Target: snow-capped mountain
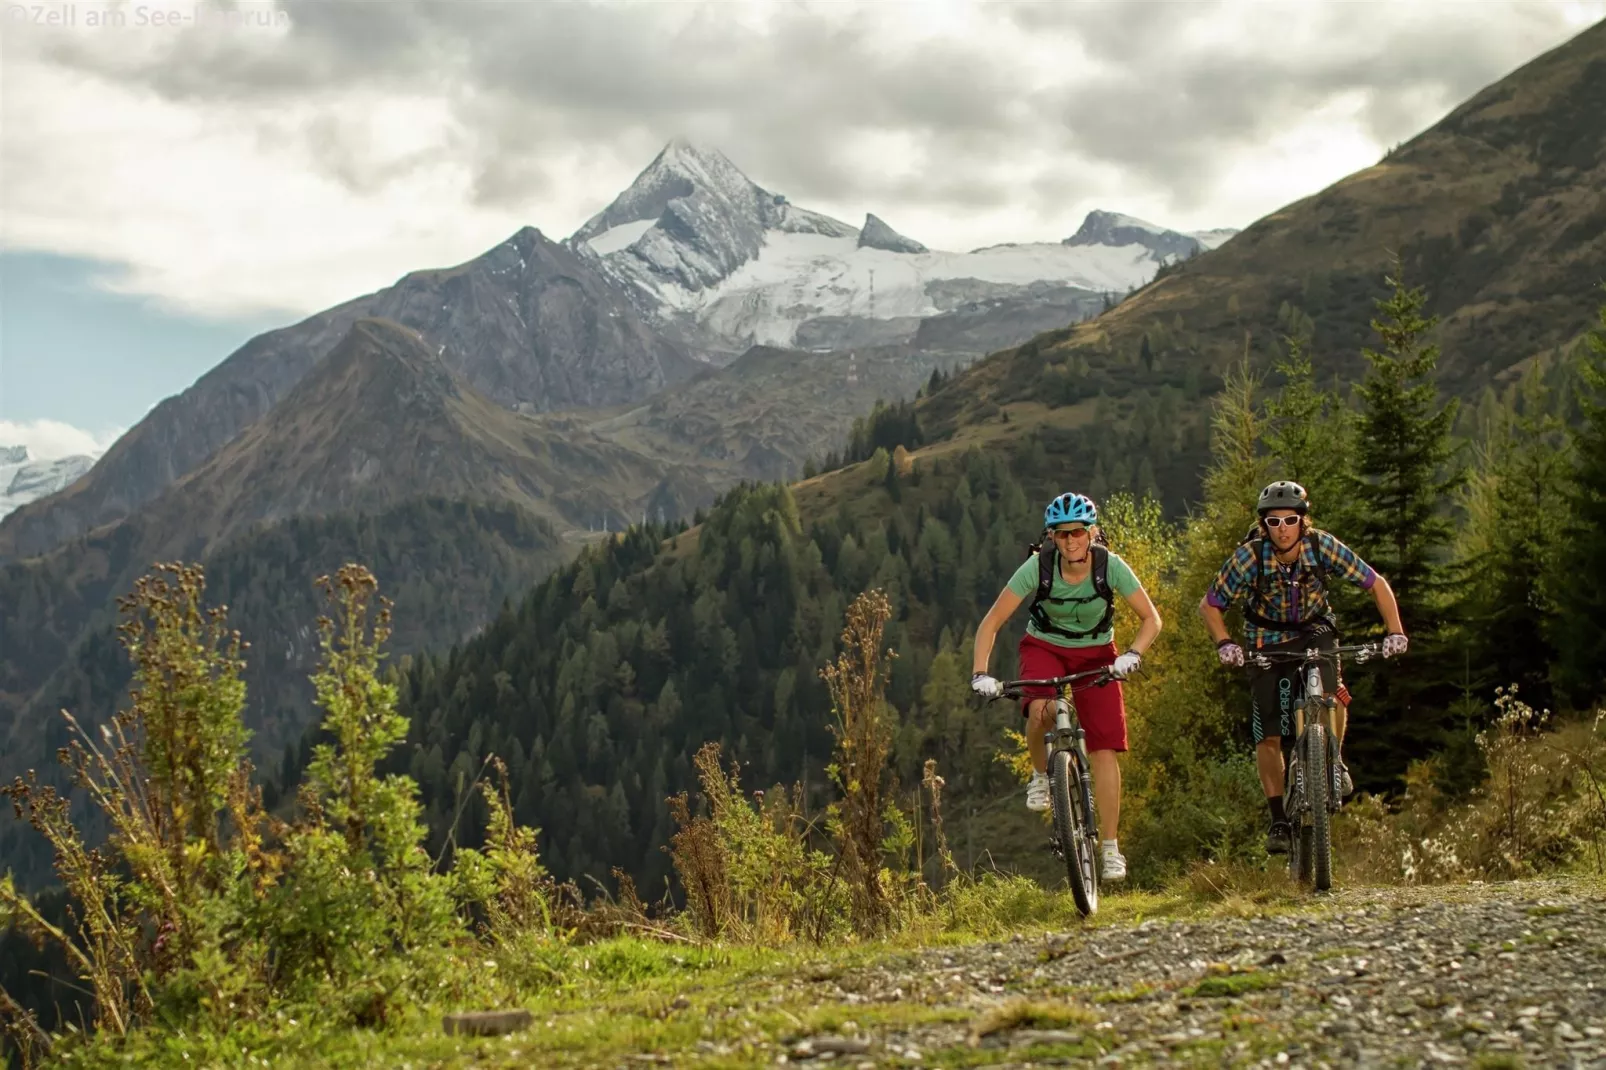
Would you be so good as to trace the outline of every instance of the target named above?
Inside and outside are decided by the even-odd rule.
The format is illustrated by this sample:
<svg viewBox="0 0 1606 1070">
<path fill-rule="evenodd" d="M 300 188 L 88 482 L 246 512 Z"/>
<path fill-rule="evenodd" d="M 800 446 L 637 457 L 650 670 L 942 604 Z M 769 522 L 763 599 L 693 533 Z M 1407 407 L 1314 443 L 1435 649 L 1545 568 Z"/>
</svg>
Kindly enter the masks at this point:
<svg viewBox="0 0 1606 1070">
<path fill-rule="evenodd" d="M 599 258 L 606 273 L 632 293 L 643 310 L 662 323 L 692 323 L 734 352 L 753 344 L 794 346 L 801 326 L 815 319 L 916 320 L 949 310 L 966 301 L 996 298 L 1044 282 L 1101 292 L 1124 293 L 1149 281 L 1162 264 L 1216 246 L 1234 231 L 1209 231 L 1188 235 L 1109 212 L 1092 212 L 1074 237 L 1062 241 L 997 245 L 961 253 L 931 250 L 868 213 L 863 229 L 797 206 L 752 182 L 720 152 L 673 139 L 623 193 L 567 239 L 572 248 Z"/>
<path fill-rule="evenodd" d="M 1230 229 L 1219 229 L 1185 233 L 1158 226 L 1124 214 L 1096 210 L 1089 213 L 1075 235 L 1064 240 L 1063 244 L 1070 246 L 1142 247 L 1148 249 L 1157 265 L 1179 258 L 1185 259 L 1221 244 L 1238 231 Z"/>
<path fill-rule="evenodd" d="M 622 270 L 661 280 L 666 287 L 691 296 L 716 286 L 746 262 L 760 256 L 769 233 L 855 238 L 858 230 L 845 223 L 795 207 L 751 182 L 721 153 L 699 149 L 680 138 L 672 140 L 622 195 L 577 231 L 570 242 L 587 243 L 592 250 L 613 258 L 612 263 Z"/>
<path fill-rule="evenodd" d="M 69 486 L 92 467 L 98 455 L 77 455 L 51 460 L 33 460 L 26 446 L 0 446 L 0 516 L 4 516 L 16 508 Z"/>
</svg>

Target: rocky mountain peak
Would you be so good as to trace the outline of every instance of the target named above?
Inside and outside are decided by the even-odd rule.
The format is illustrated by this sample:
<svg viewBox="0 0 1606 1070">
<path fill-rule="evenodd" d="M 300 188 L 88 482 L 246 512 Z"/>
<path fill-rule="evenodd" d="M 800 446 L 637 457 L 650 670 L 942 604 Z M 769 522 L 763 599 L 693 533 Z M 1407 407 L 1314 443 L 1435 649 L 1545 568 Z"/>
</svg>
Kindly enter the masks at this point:
<svg viewBox="0 0 1606 1070">
<path fill-rule="evenodd" d="M 861 248 L 875 248 L 898 253 L 923 253 L 928 251 L 926 246 L 900 234 L 873 213 L 867 213 L 864 225 L 860 232 L 857 244 Z"/>
<path fill-rule="evenodd" d="M 31 502 L 54 493 L 72 484 L 93 466 L 98 455 L 76 455 L 47 460 L 35 460 L 26 445 L 0 446 L 0 518 Z"/>
<path fill-rule="evenodd" d="M 1190 257 L 1202 251 L 1206 246 L 1197 238 L 1123 214 L 1100 210 L 1089 211 L 1080 228 L 1072 237 L 1063 240 L 1063 244 L 1072 246 L 1089 245 L 1103 245 L 1113 247 L 1139 245 L 1149 250 L 1156 261 Z"/>
<path fill-rule="evenodd" d="M 837 220 L 791 205 L 785 196 L 760 188 L 719 151 L 677 137 L 669 142 L 623 193 L 569 237 L 568 245 L 607 258 L 617 277 L 661 299 L 665 288 L 693 294 L 712 288 L 761 253 L 767 230 L 853 238 L 858 230 Z"/>
<path fill-rule="evenodd" d="M 636 223 L 659 221 L 675 201 L 695 197 L 711 200 L 739 214 L 756 214 L 762 191 L 719 151 L 697 146 L 684 138 L 678 137 L 671 140 L 614 201 L 584 224 L 570 239 L 574 242 L 588 241 L 614 228 Z"/>
</svg>

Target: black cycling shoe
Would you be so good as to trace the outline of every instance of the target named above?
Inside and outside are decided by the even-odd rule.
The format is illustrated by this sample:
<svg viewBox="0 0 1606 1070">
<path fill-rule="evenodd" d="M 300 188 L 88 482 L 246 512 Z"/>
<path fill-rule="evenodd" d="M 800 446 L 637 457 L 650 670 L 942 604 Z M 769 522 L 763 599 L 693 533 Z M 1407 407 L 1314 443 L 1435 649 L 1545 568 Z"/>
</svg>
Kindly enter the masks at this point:
<svg viewBox="0 0 1606 1070">
<path fill-rule="evenodd" d="M 1291 848 L 1292 829 L 1290 824 L 1286 822 L 1273 822 L 1268 832 L 1265 847 L 1268 854 L 1287 854 Z"/>
</svg>

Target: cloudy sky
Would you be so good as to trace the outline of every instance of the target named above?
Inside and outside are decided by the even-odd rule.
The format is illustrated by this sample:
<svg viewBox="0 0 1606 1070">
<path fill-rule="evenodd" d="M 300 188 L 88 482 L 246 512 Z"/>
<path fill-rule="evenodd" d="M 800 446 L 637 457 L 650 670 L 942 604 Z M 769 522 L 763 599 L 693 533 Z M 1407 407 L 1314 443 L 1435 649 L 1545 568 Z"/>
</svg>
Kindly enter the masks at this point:
<svg viewBox="0 0 1606 1070">
<path fill-rule="evenodd" d="M 1371 163 L 1479 89 L 1606 16 L 1606 0 L 1464 0 L 1458 3 L 1088 2 L 577 3 L 288 0 L 257 2 L 7 3 L 0 71 L 0 437 L 54 452 L 100 445 L 260 331 L 391 283 L 409 270 L 464 261 L 529 223 L 562 238 L 604 206 L 677 133 L 722 150 L 758 184 L 855 224 L 870 210 L 928 246 L 951 249 L 1069 236 L 1092 207 L 1122 211 L 1181 229 L 1240 226 Z"/>
</svg>

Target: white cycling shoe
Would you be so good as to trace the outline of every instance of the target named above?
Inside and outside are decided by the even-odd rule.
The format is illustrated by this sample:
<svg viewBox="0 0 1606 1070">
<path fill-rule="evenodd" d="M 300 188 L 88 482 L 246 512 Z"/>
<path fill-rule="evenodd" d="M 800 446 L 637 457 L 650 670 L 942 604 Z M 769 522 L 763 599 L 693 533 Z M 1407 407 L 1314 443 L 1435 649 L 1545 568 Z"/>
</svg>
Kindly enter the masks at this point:
<svg viewBox="0 0 1606 1070">
<path fill-rule="evenodd" d="M 1047 811 L 1050 807 L 1050 783 L 1046 773 L 1034 773 L 1027 786 L 1026 795 L 1026 805 L 1029 810 L 1036 811 Z"/>
<path fill-rule="evenodd" d="M 1101 868 L 1101 880 L 1108 882 L 1123 881 L 1127 875 L 1126 860 L 1117 848 L 1105 845 L 1102 849 Z"/>
</svg>

